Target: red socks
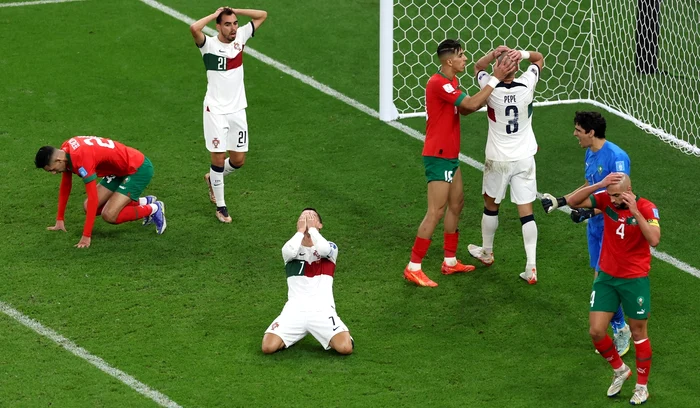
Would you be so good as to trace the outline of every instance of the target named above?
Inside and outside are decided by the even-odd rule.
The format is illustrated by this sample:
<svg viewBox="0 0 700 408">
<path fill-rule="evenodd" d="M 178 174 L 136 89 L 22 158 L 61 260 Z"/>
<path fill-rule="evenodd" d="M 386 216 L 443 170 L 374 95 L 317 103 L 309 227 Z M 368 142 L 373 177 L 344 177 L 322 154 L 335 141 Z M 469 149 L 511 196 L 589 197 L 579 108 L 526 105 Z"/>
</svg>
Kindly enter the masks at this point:
<svg viewBox="0 0 700 408">
<path fill-rule="evenodd" d="M 652 352 L 651 346 L 648 338 L 639 342 L 635 342 L 636 363 L 636 367 L 638 375 L 637 384 L 643 385 L 647 384 L 651 364 Z"/>
<path fill-rule="evenodd" d="M 459 231 L 454 233 L 444 233 L 444 254 L 445 258 L 452 258 L 456 257 L 456 253 L 458 244 Z"/>
<path fill-rule="evenodd" d="M 623 363 L 616 349 L 610 336 L 606 334 L 605 338 L 599 342 L 595 342 L 593 343 L 595 347 L 599 352 L 602 357 L 603 357 L 609 362 L 613 369 L 617 369 L 621 367 Z"/>
<path fill-rule="evenodd" d="M 412 250 L 411 255 L 410 261 L 414 263 L 421 263 L 427 252 L 431 242 L 431 240 L 418 237 L 416 237 Z"/>
<path fill-rule="evenodd" d="M 141 206 L 137 204 L 135 205 L 127 205 L 118 215 L 115 224 L 120 224 L 126 222 L 132 221 L 146 217 L 151 215 L 152 210 L 151 205 L 145 205 Z"/>
</svg>

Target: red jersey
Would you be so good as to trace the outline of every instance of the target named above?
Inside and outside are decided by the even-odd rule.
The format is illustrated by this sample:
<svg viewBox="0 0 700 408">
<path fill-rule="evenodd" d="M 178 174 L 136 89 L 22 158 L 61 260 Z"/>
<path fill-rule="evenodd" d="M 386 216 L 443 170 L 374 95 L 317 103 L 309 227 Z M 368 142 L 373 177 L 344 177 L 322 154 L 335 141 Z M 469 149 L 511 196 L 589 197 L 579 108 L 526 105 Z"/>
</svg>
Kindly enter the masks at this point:
<svg viewBox="0 0 700 408">
<path fill-rule="evenodd" d="M 426 112 L 427 118 L 425 143 L 422 155 L 450 159 L 458 158 L 460 151 L 460 119 L 457 107 L 466 96 L 459 88 L 459 82 L 455 76 L 451 81 L 439 71 L 429 79 L 426 89 Z"/>
<path fill-rule="evenodd" d="M 76 136 L 63 143 L 60 149 L 68 153 L 69 169 L 72 173 L 79 175 L 86 184 L 98 177 L 111 176 L 124 177 L 135 173 L 143 163 L 145 158 L 143 154 L 137 150 L 109 139 L 92 136 Z"/>
<path fill-rule="evenodd" d="M 606 273 L 617 278 L 636 278 L 648 276 L 651 260 L 650 246 L 639 227 L 637 220 L 628 209 L 615 208 L 606 190 L 589 196 L 594 207 L 600 209 L 604 215 L 604 224 L 602 245 L 598 268 Z M 636 204 L 640 212 L 649 224 L 659 226 L 659 211 L 653 203 L 643 198 L 636 197 Z"/>
<path fill-rule="evenodd" d="M 137 150 L 109 139 L 92 136 L 76 136 L 63 143 L 60 149 L 66 152 L 68 163 L 67 169 L 71 172 L 64 172 L 59 191 L 59 198 L 57 220 L 64 220 L 65 211 L 72 187 L 72 178 L 71 173 L 77 174 L 84 182 L 88 199 L 86 217 L 83 232 L 83 236 L 90 238 L 98 206 L 98 198 L 95 179 L 99 177 L 110 176 L 124 177 L 135 173 L 145 160 L 145 156 Z"/>
</svg>

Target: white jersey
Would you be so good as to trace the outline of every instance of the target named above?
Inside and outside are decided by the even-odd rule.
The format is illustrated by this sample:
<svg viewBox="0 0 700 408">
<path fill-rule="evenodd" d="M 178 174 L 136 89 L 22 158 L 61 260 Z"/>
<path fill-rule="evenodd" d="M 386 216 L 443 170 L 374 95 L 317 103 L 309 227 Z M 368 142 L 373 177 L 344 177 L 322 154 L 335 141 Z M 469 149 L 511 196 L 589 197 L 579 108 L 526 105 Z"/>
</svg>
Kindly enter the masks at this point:
<svg viewBox="0 0 700 408">
<path fill-rule="evenodd" d="M 205 42 L 200 48 L 207 74 L 208 85 L 204 101 L 205 109 L 216 114 L 228 114 L 237 112 L 248 107 L 244 85 L 243 50 L 248 39 L 254 35 L 254 26 L 251 22 L 237 29 L 236 38 L 232 43 L 227 44 L 219 41 L 218 36 L 210 37 L 205 35 Z"/>
<path fill-rule="evenodd" d="M 537 65 L 531 64 L 522 76 L 516 78 L 510 83 L 499 83 L 488 98 L 487 107 L 489 128 L 485 154 L 486 160 L 503 161 L 517 161 L 535 155 L 538 147 L 531 124 L 532 114 L 532 105 L 535 87 L 539 79 L 540 70 Z M 477 75 L 478 82 L 481 90 L 487 85 L 491 77 L 486 71 L 480 71 Z"/>
<path fill-rule="evenodd" d="M 313 241 L 313 247 L 306 247 L 301 244 L 304 234 L 297 232 L 284 246 L 282 250 L 288 285 L 288 301 L 284 308 L 291 307 L 298 311 L 309 311 L 326 310 L 330 307 L 335 308 L 333 292 L 333 282 L 338 249 L 334 243 L 328 241 L 314 228 L 308 229 Z"/>
</svg>

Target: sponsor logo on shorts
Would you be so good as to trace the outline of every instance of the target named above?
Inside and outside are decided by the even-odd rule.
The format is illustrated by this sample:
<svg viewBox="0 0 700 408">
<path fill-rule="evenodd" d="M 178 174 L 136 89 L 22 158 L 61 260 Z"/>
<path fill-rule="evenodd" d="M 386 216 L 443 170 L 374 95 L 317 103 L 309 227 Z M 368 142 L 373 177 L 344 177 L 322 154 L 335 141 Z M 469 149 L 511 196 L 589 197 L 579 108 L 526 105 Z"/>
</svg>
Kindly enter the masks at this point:
<svg viewBox="0 0 700 408">
<path fill-rule="evenodd" d="M 642 309 L 636 312 L 637 315 L 641 315 L 645 314 L 645 309 Z"/>
<path fill-rule="evenodd" d="M 331 330 L 335 331 L 341 326 L 338 326 L 334 328 Z"/>
<path fill-rule="evenodd" d="M 245 145 L 243 144 L 237 144 L 237 148 L 243 147 Z"/>
</svg>

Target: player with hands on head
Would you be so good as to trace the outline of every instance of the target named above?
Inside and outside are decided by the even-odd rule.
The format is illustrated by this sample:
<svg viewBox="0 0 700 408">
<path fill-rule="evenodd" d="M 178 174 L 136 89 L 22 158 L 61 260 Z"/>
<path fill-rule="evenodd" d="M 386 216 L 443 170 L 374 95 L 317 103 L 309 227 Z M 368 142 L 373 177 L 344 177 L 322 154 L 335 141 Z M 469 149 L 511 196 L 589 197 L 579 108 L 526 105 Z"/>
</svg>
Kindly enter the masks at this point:
<svg viewBox="0 0 700 408">
<path fill-rule="evenodd" d="M 475 270 L 472 265 L 464 265 L 456 259 L 458 240 L 458 222 L 464 203 L 462 175 L 459 167 L 460 141 L 460 115 L 468 115 L 482 107 L 497 84 L 515 69 L 515 62 L 506 60 L 495 65 L 493 71 L 493 78 L 481 91 L 470 97 L 460 89 L 457 74 L 464 72 L 467 59 L 459 41 L 448 39 L 441 42 L 437 48 L 437 55 L 440 61 L 440 70 L 430 78 L 426 87 L 426 136 L 422 154 L 427 182 L 428 209 L 420 225 L 412 248 L 410 260 L 403 273 L 405 279 L 419 286 L 436 287 L 436 283 L 426 276 L 422 269 L 422 261 L 428 251 L 433 233 L 438 223 L 444 218 L 444 261 L 441 268 L 443 275 Z"/>
<path fill-rule="evenodd" d="M 247 41 L 254 36 L 267 17 L 267 12 L 261 10 L 239 9 L 220 7 L 213 13 L 197 21 L 190 26 L 190 32 L 201 53 L 207 74 L 207 89 L 203 105 L 203 126 L 205 143 L 211 157 L 210 170 L 204 177 L 209 189 L 209 198 L 217 207 L 215 214 L 218 220 L 224 223 L 232 223 L 226 204 L 224 193 L 224 178 L 243 166 L 249 146 L 248 126 L 246 113 L 247 101 L 244 84 L 243 53 Z M 203 30 L 207 24 L 216 19 L 217 36 L 211 37 L 204 35 Z M 252 18 L 249 23 L 239 27 L 238 15 Z"/>
<path fill-rule="evenodd" d="M 290 347 L 310 333 L 327 350 L 333 349 L 343 355 L 352 354 L 354 347 L 354 342 L 347 327 L 337 314 L 333 293 L 333 287 L 338 249 L 335 243 L 328 241 L 319 233 L 323 226 L 321 217 L 314 208 L 305 208 L 298 218 L 295 235 L 285 243 L 282 249 L 288 288 L 288 299 L 281 313 L 266 330 L 262 343 L 262 351 L 266 354 L 271 354 L 281 349 Z"/>
<path fill-rule="evenodd" d="M 93 136 L 76 136 L 64 142 L 59 149 L 51 146 L 44 146 L 39 149 L 35 157 L 35 166 L 53 174 L 62 174 L 59 195 L 58 208 L 55 225 L 46 229 L 56 231 L 66 231 L 64 217 L 72 186 L 72 174 L 78 175 L 84 183 L 87 195 L 83 205 L 86 215 L 82 237 L 75 247 L 86 248 L 91 245 L 92 230 L 96 216 L 100 215 L 107 223 L 116 224 L 143 219 L 143 225 L 155 224 L 157 233 L 161 234 L 166 230 L 165 205 L 154 196 L 139 197 L 153 176 L 153 167 L 149 159 L 137 150 L 110 139 Z M 103 177 L 98 185 L 97 177 Z"/>
<path fill-rule="evenodd" d="M 566 201 L 573 208 L 596 208 L 603 212 L 604 222 L 602 246 L 599 263 L 599 273 L 594 282 L 590 298 L 589 332 L 596 350 L 609 362 L 614 371 L 613 381 L 607 392 L 608 397 L 618 395 L 625 381 L 632 376 L 632 371 L 621 359 L 612 339 L 607 335 L 607 327 L 616 310 L 621 304 L 627 316 L 635 348 L 637 381 L 630 403 L 634 405 L 644 404 L 650 395 L 647 386 L 651 363 L 652 351 L 648 336 L 648 318 L 651 311 L 649 273 L 651 266 L 651 247 L 656 247 L 660 241 L 659 211 L 653 203 L 634 194 L 630 177 L 624 173 L 610 173 L 602 181 L 575 191 Z"/>
<path fill-rule="evenodd" d="M 590 186 L 601 181 L 609 174 L 619 172 L 630 175 L 630 159 L 626 152 L 606 138 L 606 121 L 600 113 L 591 111 L 580 111 L 575 113 L 574 122 L 574 135 L 577 139 L 581 148 L 586 148 L 585 159 L 585 180 L 583 185 L 569 194 L 557 198 L 548 193 L 544 194 L 541 202 L 546 213 L 550 213 L 558 208 L 566 206 L 567 198 L 580 189 Z M 590 265 L 594 272 L 594 280 L 598 273 L 598 266 L 603 237 L 604 218 L 600 210 L 584 208 L 573 208 L 570 217 L 574 222 L 579 223 L 589 219 L 587 225 L 587 237 Z M 614 342 L 618 352 L 621 356 L 627 353 L 630 347 L 631 334 L 629 326 L 625 322 L 623 310 L 620 306 L 610 322 L 613 332 Z"/>
<path fill-rule="evenodd" d="M 544 61 L 541 53 L 534 51 L 518 51 L 503 45 L 487 53 L 475 63 L 474 70 L 479 85 L 483 90 L 494 78 L 485 71 L 492 62 L 500 63 L 509 60 L 519 62 L 525 58 L 530 64 L 523 74 L 516 78 L 515 70 L 497 84 L 487 101 L 488 135 L 486 145 L 482 189 L 484 208 L 481 222 L 482 246 L 470 244 L 468 248 L 470 254 L 488 267 L 494 262 L 493 252 L 495 235 L 498 225 L 499 208 L 509 186 L 511 201 L 517 206 L 526 256 L 525 269 L 519 276 L 530 284 L 536 284 L 538 279 L 536 261 L 538 231 L 533 212 L 532 204 L 536 199 L 537 190 L 535 157 L 538 147 L 532 127 L 532 106 L 536 84 L 539 80 Z"/>
</svg>

